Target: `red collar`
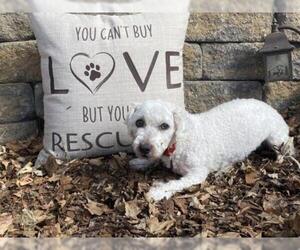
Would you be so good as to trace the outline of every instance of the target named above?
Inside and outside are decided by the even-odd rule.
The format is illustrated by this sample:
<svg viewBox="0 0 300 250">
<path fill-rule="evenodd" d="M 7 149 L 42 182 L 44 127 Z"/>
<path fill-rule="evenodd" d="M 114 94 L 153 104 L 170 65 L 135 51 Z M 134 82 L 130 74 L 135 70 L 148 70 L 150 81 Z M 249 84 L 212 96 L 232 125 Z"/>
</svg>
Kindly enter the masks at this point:
<svg viewBox="0 0 300 250">
<path fill-rule="evenodd" d="M 163 155 L 168 157 L 173 156 L 171 155 L 175 152 L 176 148 L 176 143 L 173 144 L 167 148 Z"/>
</svg>

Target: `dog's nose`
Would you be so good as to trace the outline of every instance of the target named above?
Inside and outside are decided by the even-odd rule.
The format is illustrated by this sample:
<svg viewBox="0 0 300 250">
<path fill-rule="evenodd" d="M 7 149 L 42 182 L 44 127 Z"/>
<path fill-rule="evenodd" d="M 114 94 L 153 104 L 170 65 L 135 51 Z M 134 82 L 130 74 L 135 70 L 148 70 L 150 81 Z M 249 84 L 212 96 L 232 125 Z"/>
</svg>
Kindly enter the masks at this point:
<svg viewBox="0 0 300 250">
<path fill-rule="evenodd" d="M 139 147 L 139 151 L 144 155 L 146 155 L 150 153 L 151 149 L 151 145 L 147 144 L 141 144 Z"/>
</svg>

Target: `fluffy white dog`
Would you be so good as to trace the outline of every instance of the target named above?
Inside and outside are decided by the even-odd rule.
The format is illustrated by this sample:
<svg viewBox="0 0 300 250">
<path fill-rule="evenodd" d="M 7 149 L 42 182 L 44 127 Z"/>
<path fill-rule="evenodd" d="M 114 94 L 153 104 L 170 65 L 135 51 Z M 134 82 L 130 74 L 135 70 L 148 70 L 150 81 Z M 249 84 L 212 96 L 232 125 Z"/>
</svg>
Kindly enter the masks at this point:
<svg viewBox="0 0 300 250">
<path fill-rule="evenodd" d="M 134 138 L 133 148 L 138 158 L 131 161 L 130 165 L 136 169 L 145 169 L 161 159 L 166 167 L 183 176 L 180 180 L 172 180 L 166 183 L 158 183 L 151 188 L 147 197 L 156 201 L 166 198 L 170 198 L 175 193 L 204 181 L 210 172 L 222 169 L 244 159 L 265 141 L 271 146 L 279 148 L 286 144 L 290 141 L 288 125 L 277 111 L 265 103 L 254 99 L 239 99 L 221 105 L 207 112 L 193 115 L 184 110 L 162 101 L 147 101 L 142 104 L 135 105 L 128 117 L 127 124 L 130 135 Z M 290 142 L 288 153 L 293 154 L 293 147 Z"/>
</svg>

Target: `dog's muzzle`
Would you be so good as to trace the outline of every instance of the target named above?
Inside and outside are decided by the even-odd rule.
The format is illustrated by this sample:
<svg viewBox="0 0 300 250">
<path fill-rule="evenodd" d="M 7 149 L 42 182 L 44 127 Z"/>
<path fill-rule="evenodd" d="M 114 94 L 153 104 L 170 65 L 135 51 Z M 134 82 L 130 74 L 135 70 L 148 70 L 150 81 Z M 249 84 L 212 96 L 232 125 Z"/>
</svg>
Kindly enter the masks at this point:
<svg viewBox="0 0 300 250">
<path fill-rule="evenodd" d="M 138 148 L 139 151 L 143 157 L 147 157 L 151 151 L 152 150 L 152 146 L 148 144 L 140 144 Z"/>
</svg>

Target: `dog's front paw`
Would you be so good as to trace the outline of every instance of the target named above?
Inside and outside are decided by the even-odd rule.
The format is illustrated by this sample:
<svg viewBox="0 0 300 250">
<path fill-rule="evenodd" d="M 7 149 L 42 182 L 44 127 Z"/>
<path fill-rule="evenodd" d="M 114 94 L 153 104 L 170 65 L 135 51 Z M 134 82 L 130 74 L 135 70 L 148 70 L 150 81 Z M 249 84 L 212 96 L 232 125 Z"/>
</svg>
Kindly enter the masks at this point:
<svg viewBox="0 0 300 250">
<path fill-rule="evenodd" d="M 164 188 L 162 183 L 158 183 L 153 187 L 151 187 L 149 191 L 146 195 L 146 199 L 149 201 L 153 200 L 155 201 L 159 201 L 165 198 L 168 199 L 173 195 L 173 192 Z"/>
<path fill-rule="evenodd" d="M 152 162 L 147 161 L 149 160 L 143 159 L 136 158 L 136 159 L 131 160 L 129 163 L 130 168 L 134 170 L 140 171 L 144 171 L 152 165 Z"/>
</svg>

